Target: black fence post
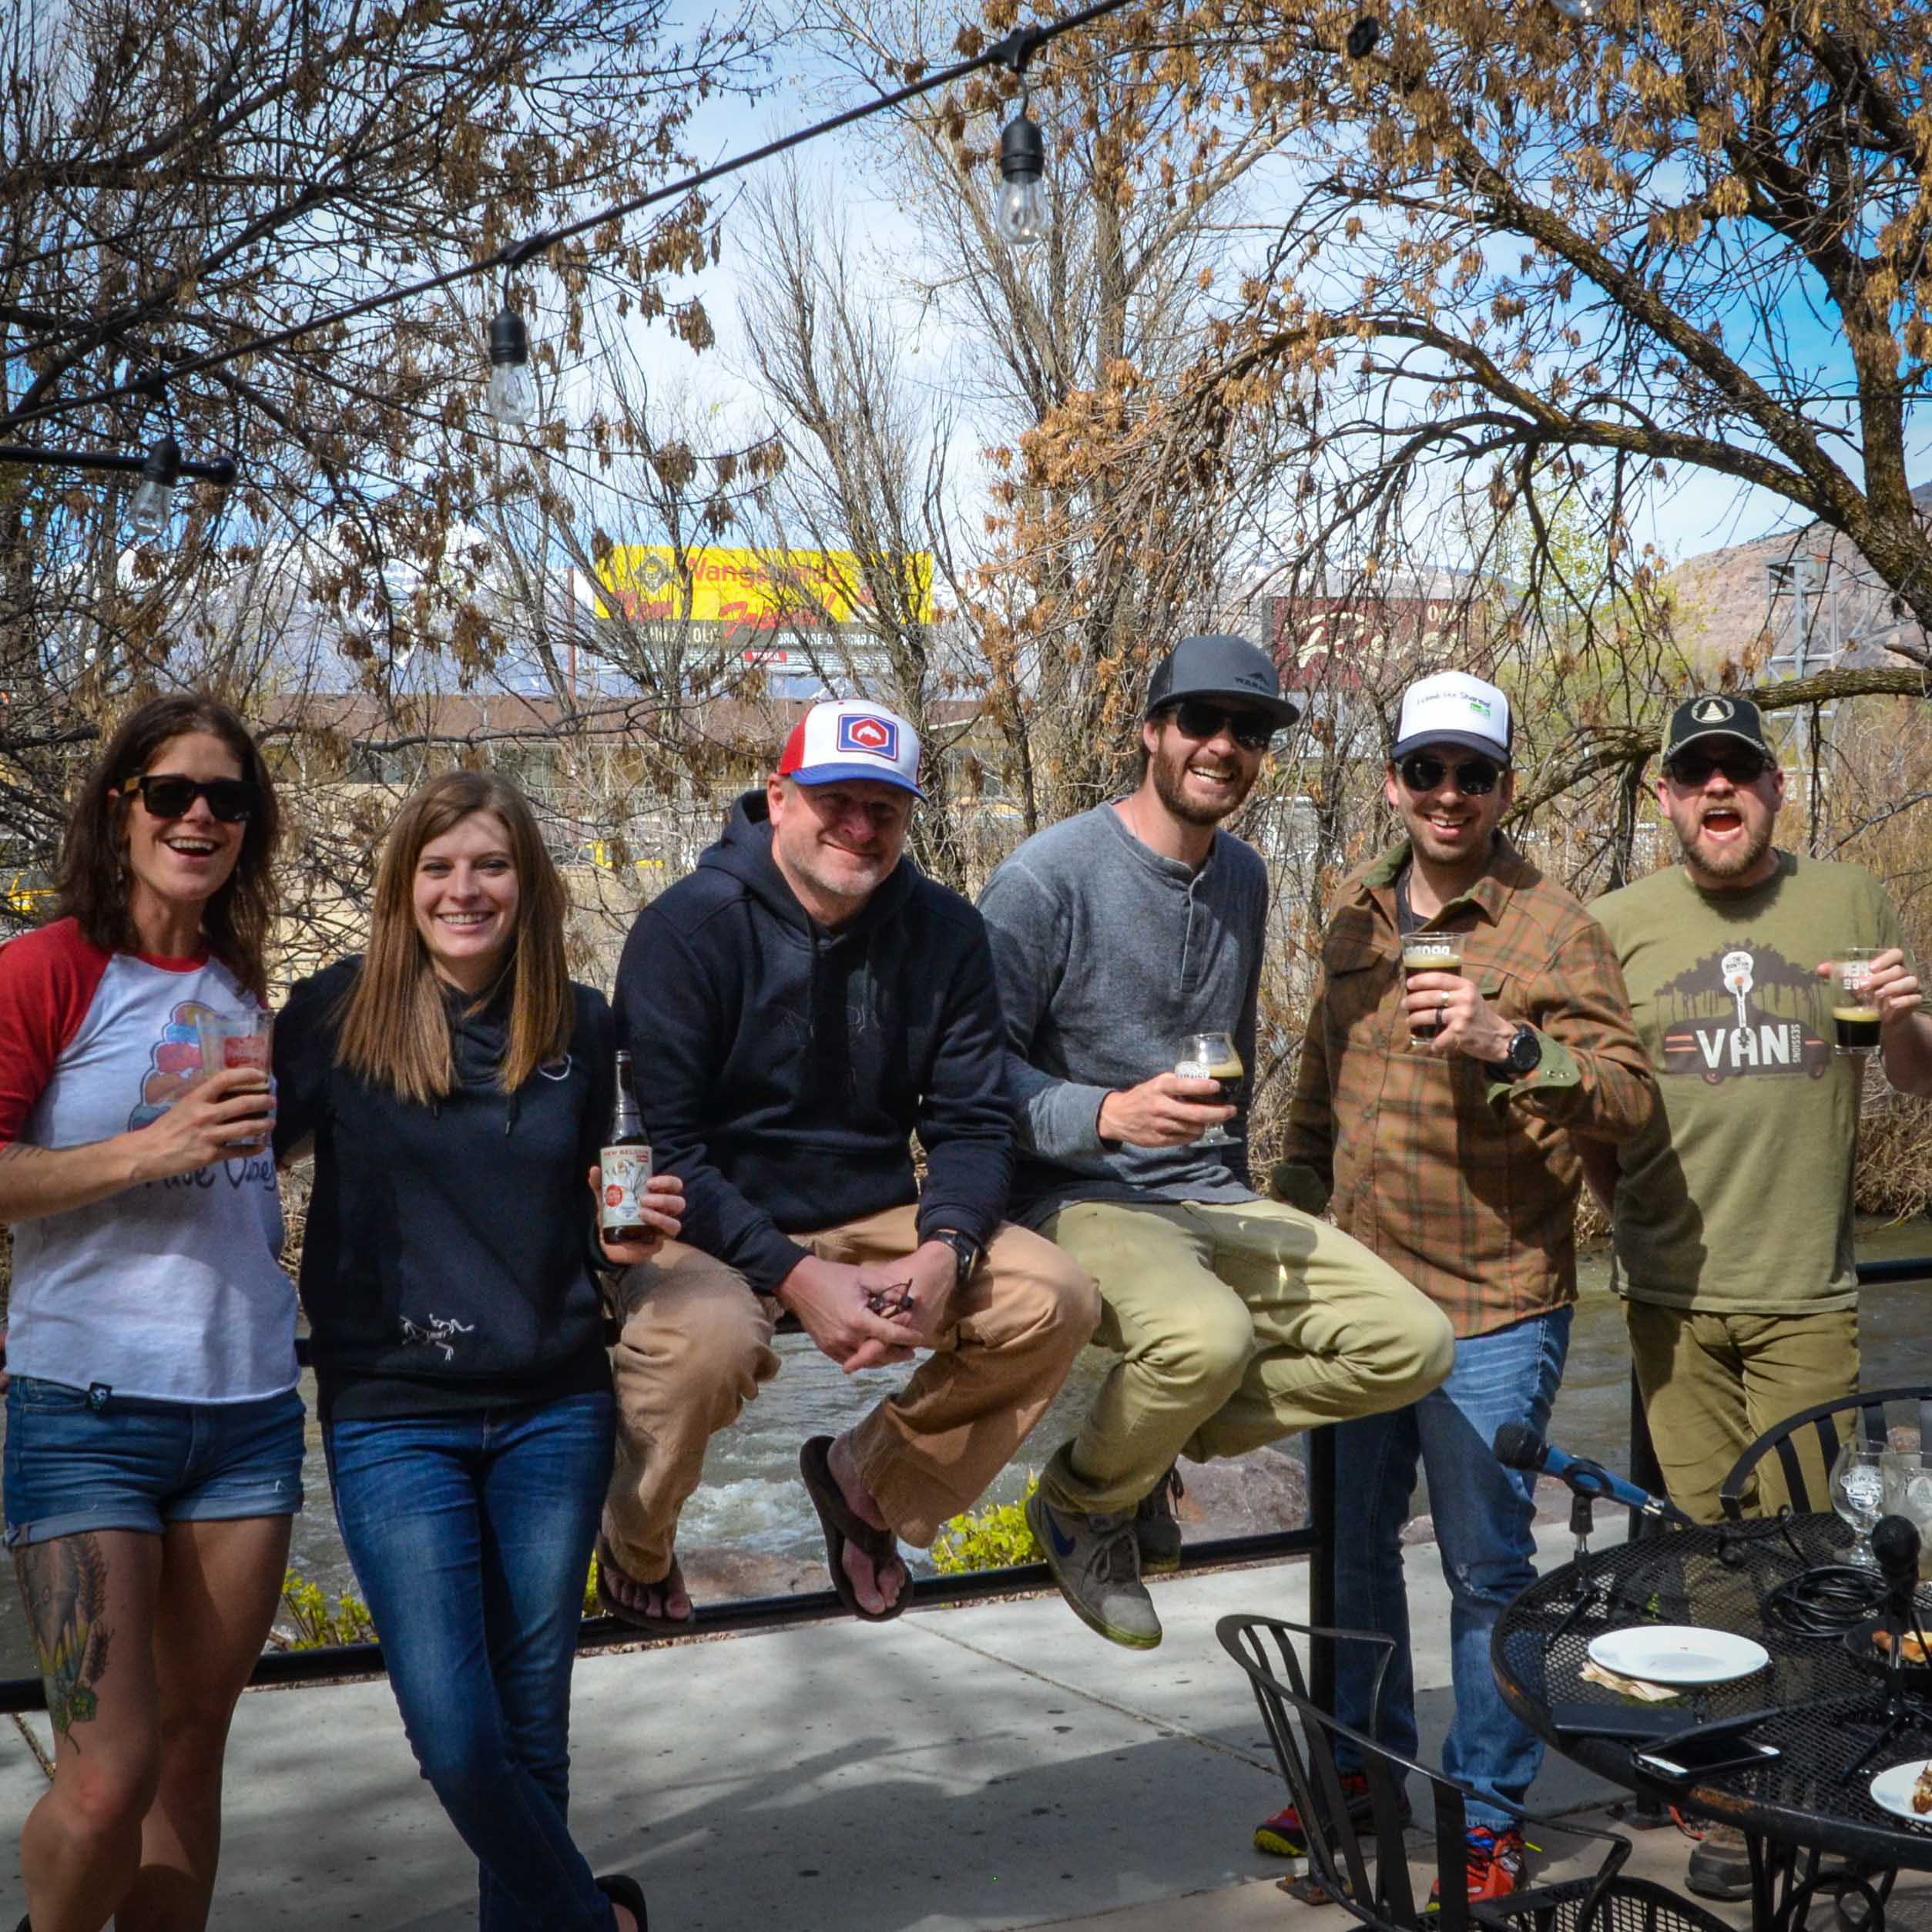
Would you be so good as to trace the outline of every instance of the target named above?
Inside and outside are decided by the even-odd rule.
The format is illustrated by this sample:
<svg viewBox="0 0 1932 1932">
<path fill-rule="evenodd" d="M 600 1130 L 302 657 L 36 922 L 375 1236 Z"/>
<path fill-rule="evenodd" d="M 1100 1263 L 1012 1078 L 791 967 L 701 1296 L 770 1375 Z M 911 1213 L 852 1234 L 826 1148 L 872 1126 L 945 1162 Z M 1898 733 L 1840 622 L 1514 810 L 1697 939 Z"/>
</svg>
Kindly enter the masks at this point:
<svg viewBox="0 0 1932 1932">
<path fill-rule="evenodd" d="M 1332 1426 L 1323 1426 L 1308 1434 L 1309 1528 L 1314 1537 L 1310 1555 L 1309 1623 L 1319 1629 L 1335 1626 L 1333 1542 L 1336 1522 L 1335 1455 Z M 1319 1707 L 1331 1712 L 1334 1710 L 1335 1665 L 1333 1642 L 1324 1637 L 1310 1639 L 1310 1679 L 1312 1699 Z"/>
<path fill-rule="evenodd" d="M 1628 1463 L 1632 1482 L 1652 1496 L 1662 1496 L 1667 1492 L 1648 1424 L 1647 1414 L 1634 1365 L 1629 1375 L 1629 1437 Z M 1634 1509 L 1628 1512 L 1628 1536 L 1632 1541 L 1642 1536 L 1662 1531 L 1667 1525 Z"/>
</svg>

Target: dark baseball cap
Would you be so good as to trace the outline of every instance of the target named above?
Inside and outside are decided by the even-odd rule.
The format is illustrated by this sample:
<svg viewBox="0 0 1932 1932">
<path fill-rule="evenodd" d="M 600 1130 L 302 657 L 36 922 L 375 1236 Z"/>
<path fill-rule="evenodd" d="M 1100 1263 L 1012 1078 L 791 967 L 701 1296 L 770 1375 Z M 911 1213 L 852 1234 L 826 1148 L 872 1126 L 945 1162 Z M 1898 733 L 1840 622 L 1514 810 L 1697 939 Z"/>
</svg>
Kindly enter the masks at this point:
<svg viewBox="0 0 1932 1932">
<path fill-rule="evenodd" d="M 1742 743 L 1761 752 L 1769 762 L 1776 763 L 1776 753 L 1767 738 L 1759 708 L 1749 699 L 1720 693 L 1706 693 L 1687 700 L 1673 712 L 1664 741 L 1663 762 L 1668 766 L 1684 748 L 1696 742 L 1727 737 Z"/>
<path fill-rule="evenodd" d="M 1186 699 L 1218 699 L 1230 703 L 1245 703 L 1267 715 L 1278 728 L 1293 723 L 1300 715 L 1300 706 L 1282 696 L 1276 666 L 1266 652 L 1243 638 L 1227 635 L 1203 635 L 1182 639 L 1156 668 L 1150 684 L 1145 716 Z"/>
</svg>

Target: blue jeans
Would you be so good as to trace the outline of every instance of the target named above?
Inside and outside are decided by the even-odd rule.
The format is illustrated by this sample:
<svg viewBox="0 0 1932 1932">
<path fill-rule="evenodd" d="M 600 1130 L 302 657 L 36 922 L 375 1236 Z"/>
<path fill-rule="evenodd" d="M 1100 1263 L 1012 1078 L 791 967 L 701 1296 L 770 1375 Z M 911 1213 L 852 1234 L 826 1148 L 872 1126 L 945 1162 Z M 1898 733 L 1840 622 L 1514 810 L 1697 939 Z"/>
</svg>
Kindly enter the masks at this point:
<svg viewBox="0 0 1932 1932">
<path fill-rule="evenodd" d="M 420 1419 L 334 1421 L 324 1437 L 343 1540 L 374 1618 L 406 1732 L 422 1773 L 479 1864 L 481 1932 L 613 1932 L 615 1916 L 566 1829 L 569 1688 L 585 1583 L 613 1454 L 614 1404 L 601 1392 L 535 1406 Z"/>
<path fill-rule="evenodd" d="M 1565 1365 L 1573 1311 L 1568 1306 L 1456 1343 L 1454 1367 L 1446 1382 L 1418 1403 L 1390 1413 L 1340 1423 L 1335 1429 L 1337 1491 L 1365 1533 L 1339 1538 L 1334 1557 L 1337 1626 L 1382 1632 L 1397 1640 L 1383 1686 L 1379 1741 L 1402 1756 L 1414 1758 L 1419 1742 L 1400 1532 L 1410 1513 L 1419 1460 L 1426 1473 L 1435 1537 L 1451 1598 L 1450 1658 L 1456 1710 L 1442 1756 L 1447 1775 L 1490 1796 L 1520 1805 L 1541 1766 L 1544 1747 L 1507 1709 L 1495 1685 L 1491 1658 L 1491 1635 L 1501 1610 L 1534 1580 L 1532 1476 L 1499 1464 L 1490 1447 L 1500 1426 L 1518 1421 L 1543 1434 Z M 1374 1660 L 1370 1645 L 1337 1645 L 1337 1712 L 1342 1722 L 1367 1730 Z M 1471 1801 L 1469 1823 L 1497 1829 L 1512 1821 L 1500 1810 Z"/>
</svg>

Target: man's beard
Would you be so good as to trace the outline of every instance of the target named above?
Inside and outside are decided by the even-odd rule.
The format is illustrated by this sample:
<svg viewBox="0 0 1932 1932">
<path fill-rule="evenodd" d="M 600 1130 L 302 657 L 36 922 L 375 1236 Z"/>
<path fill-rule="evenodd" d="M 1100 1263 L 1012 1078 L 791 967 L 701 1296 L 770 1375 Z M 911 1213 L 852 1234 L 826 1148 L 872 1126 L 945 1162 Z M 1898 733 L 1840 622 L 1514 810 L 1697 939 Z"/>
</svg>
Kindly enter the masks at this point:
<svg viewBox="0 0 1932 1932">
<path fill-rule="evenodd" d="M 1221 808 L 1204 804 L 1187 798 L 1184 790 L 1185 769 L 1195 754 L 1189 752 L 1172 755 L 1158 752 L 1150 756 L 1150 769 L 1156 793 L 1164 807 L 1176 818 L 1186 823 L 1206 827 L 1215 826 L 1244 804 L 1254 782 L 1253 775 L 1241 783 L 1237 776 L 1238 790 L 1229 803 Z"/>
<path fill-rule="evenodd" d="M 1774 826 L 1769 821 L 1739 849 L 1709 856 L 1699 848 L 1698 840 L 1703 830 L 1701 818 L 1690 837 L 1678 834 L 1683 857 L 1712 878 L 1728 879 L 1742 877 L 1758 865 L 1771 845 Z"/>
</svg>

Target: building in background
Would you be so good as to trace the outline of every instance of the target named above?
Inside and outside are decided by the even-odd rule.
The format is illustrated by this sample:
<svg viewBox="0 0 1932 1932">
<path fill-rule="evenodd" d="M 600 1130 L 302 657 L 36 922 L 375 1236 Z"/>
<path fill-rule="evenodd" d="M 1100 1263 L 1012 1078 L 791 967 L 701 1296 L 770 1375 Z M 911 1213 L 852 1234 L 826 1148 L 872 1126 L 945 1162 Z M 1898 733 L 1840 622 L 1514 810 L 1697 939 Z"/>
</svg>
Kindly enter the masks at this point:
<svg viewBox="0 0 1932 1932">
<path fill-rule="evenodd" d="M 753 672 L 763 674 L 765 696 L 807 701 L 890 686 L 892 634 L 902 625 L 933 626 L 934 562 L 929 552 L 869 563 L 854 552 L 621 545 L 612 548 L 579 593 L 597 622 L 642 627 L 659 646 L 677 648 L 692 667 L 693 689 L 713 688 Z M 881 609 L 878 589 L 883 582 L 891 609 Z"/>
</svg>

